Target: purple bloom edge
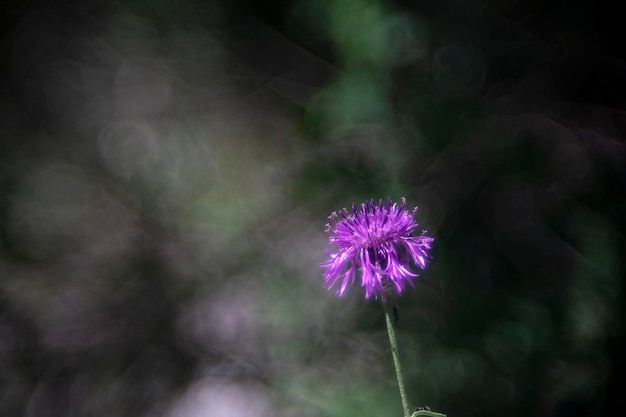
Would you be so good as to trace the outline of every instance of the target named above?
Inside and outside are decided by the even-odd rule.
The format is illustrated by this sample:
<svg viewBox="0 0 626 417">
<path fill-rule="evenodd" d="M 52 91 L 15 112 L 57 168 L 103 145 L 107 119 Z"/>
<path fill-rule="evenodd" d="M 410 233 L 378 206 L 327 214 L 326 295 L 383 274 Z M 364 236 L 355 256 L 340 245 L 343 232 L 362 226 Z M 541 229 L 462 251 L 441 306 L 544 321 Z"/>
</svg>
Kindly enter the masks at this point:
<svg viewBox="0 0 626 417">
<path fill-rule="evenodd" d="M 320 265 L 326 269 L 324 276 L 324 288 L 329 289 L 338 286 L 336 292 L 340 297 L 344 294 L 348 286 L 354 283 L 359 274 L 361 279 L 361 286 L 365 288 L 365 298 L 385 297 L 388 291 L 393 290 L 400 295 L 407 283 L 413 286 L 412 278 L 419 276 L 413 272 L 413 267 L 426 268 L 426 260 L 430 258 L 428 253 L 435 238 L 424 236 L 425 230 L 418 236 L 414 236 L 414 231 L 418 226 L 414 218 L 417 208 L 411 211 L 405 210 L 406 201 L 403 197 L 399 206 L 389 198 L 384 205 L 382 198 L 377 204 L 373 199 L 358 206 L 353 203 L 351 212 L 344 208 L 340 213 L 334 212 L 328 217 L 330 221 L 326 226 L 330 235 L 329 244 L 336 247 L 336 252 L 327 252 L 329 259 Z"/>
</svg>

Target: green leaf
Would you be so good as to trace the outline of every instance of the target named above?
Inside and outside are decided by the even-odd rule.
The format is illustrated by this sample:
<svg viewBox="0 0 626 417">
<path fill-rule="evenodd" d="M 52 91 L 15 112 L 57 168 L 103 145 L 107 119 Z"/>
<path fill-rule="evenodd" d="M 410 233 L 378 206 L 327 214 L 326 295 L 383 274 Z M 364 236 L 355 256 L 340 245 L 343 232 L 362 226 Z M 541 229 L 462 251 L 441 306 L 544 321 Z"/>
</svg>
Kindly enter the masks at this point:
<svg viewBox="0 0 626 417">
<path fill-rule="evenodd" d="M 427 417 L 447 417 L 447 415 L 440 413 L 432 411 L 426 410 L 419 410 L 414 412 L 411 416 L 412 417 L 418 417 L 422 416 Z"/>
</svg>

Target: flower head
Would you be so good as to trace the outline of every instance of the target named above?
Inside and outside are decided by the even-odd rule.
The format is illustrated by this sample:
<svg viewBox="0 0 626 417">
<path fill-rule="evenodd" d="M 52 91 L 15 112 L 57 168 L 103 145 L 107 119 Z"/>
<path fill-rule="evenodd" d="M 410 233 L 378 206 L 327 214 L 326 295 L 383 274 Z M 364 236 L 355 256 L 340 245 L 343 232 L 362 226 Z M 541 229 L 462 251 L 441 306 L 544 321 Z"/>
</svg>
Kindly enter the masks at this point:
<svg viewBox="0 0 626 417">
<path fill-rule="evenodd" d="M 342 297 L 348 285 L 354 283 L 356 276 L 361 275 L 361 286 L 365 288 L 366 299 L 386 296 L 387 290 L 394 289 L 400 295 L 406 282 L 413 285 L 411 278 L 419 276 L 410 270 L 415 266 L 424 269 L 433 238 L 422 235 L 414 236 L 414 230 L 418 225 L 414 219 L 417 208 L 410 212 L 405 210 L 406 202 L 403 197 L 399 206 L 389 198 L 385 205 L 381 199 L 377 205 L 373 199 L 358 206 L 352 204 L 352 214 L 345 208 L 338 213 L 334 211 L 329 217 L 330 223 L 327 224 L 327 231 L 330 235 L 329 243 L 338 249 L 333 253 L 329 253 L 329 259 L 320 265 L 326 269 L 324 274 L 325 288 L 329 289 L 339 283 L 337 294 Z"/>
</svg>

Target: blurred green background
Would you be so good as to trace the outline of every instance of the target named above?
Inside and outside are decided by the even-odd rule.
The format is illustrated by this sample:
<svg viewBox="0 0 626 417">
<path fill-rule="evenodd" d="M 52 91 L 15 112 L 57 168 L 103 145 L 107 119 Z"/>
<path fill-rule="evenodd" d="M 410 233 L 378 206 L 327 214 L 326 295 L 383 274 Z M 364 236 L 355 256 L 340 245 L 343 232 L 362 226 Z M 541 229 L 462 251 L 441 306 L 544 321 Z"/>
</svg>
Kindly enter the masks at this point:
<svg viewBox="0 0 626 417">
<path fill-rule="evenodd" d="M 621 388 L 624 382 L 624 245 L 626 198 L 625 96 L 626 67 L 619 41 L 619 13 L 593 2 L 308 0 L 256 1 L 11 1 L 2 12 L 0 95 L 0 416 L 155 416 L 178 417 L 321 416 L 398 416 L 402 413 L 381 306 L 355 286 L 341 299 L 322 288 L 326 217 L 333 211 L 370 198 L 406 197 L 409 205 L 419 205 L 418 222 L 436 238 L 431 265 L 395 303 L 400 352 L 411 406 L 428 406 L 449 416 L 601 416 L 623 412 Z"/>
</svg>

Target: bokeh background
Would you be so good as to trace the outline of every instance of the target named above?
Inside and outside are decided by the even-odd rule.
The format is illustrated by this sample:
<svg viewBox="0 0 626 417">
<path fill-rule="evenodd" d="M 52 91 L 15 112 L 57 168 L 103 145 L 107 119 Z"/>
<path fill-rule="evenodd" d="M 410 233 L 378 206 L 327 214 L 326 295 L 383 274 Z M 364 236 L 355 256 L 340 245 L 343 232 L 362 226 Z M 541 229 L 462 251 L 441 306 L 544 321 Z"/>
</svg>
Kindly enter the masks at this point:
<svg viewBox="0 0 626 417">
<path fill-rule="evenodd" d="M 618 7 L 590 1 L 455 0 L 421 1 L 343 0 L 243 1 L 155 0 L 46 2 L 9 0 L 0 13 L 0 416 L 91 416 L 236 417 L 269 416 L 400 416 L 402 412 L 380 303 L 365 300 L 358 285 L 341 299 L 322 288 L 326 217 L 331 211 L 371 198 L 406 197 L 410 205 L 419 205 L 419 224 L 437 238 L 430 266 L 396 304 L 400 352 L 411 406 L 427 405 L 450 416 L 603 416 L 623 413 L 624 355 L 624 265 L 626 221 L 626 72 Z"/>
</svg>

